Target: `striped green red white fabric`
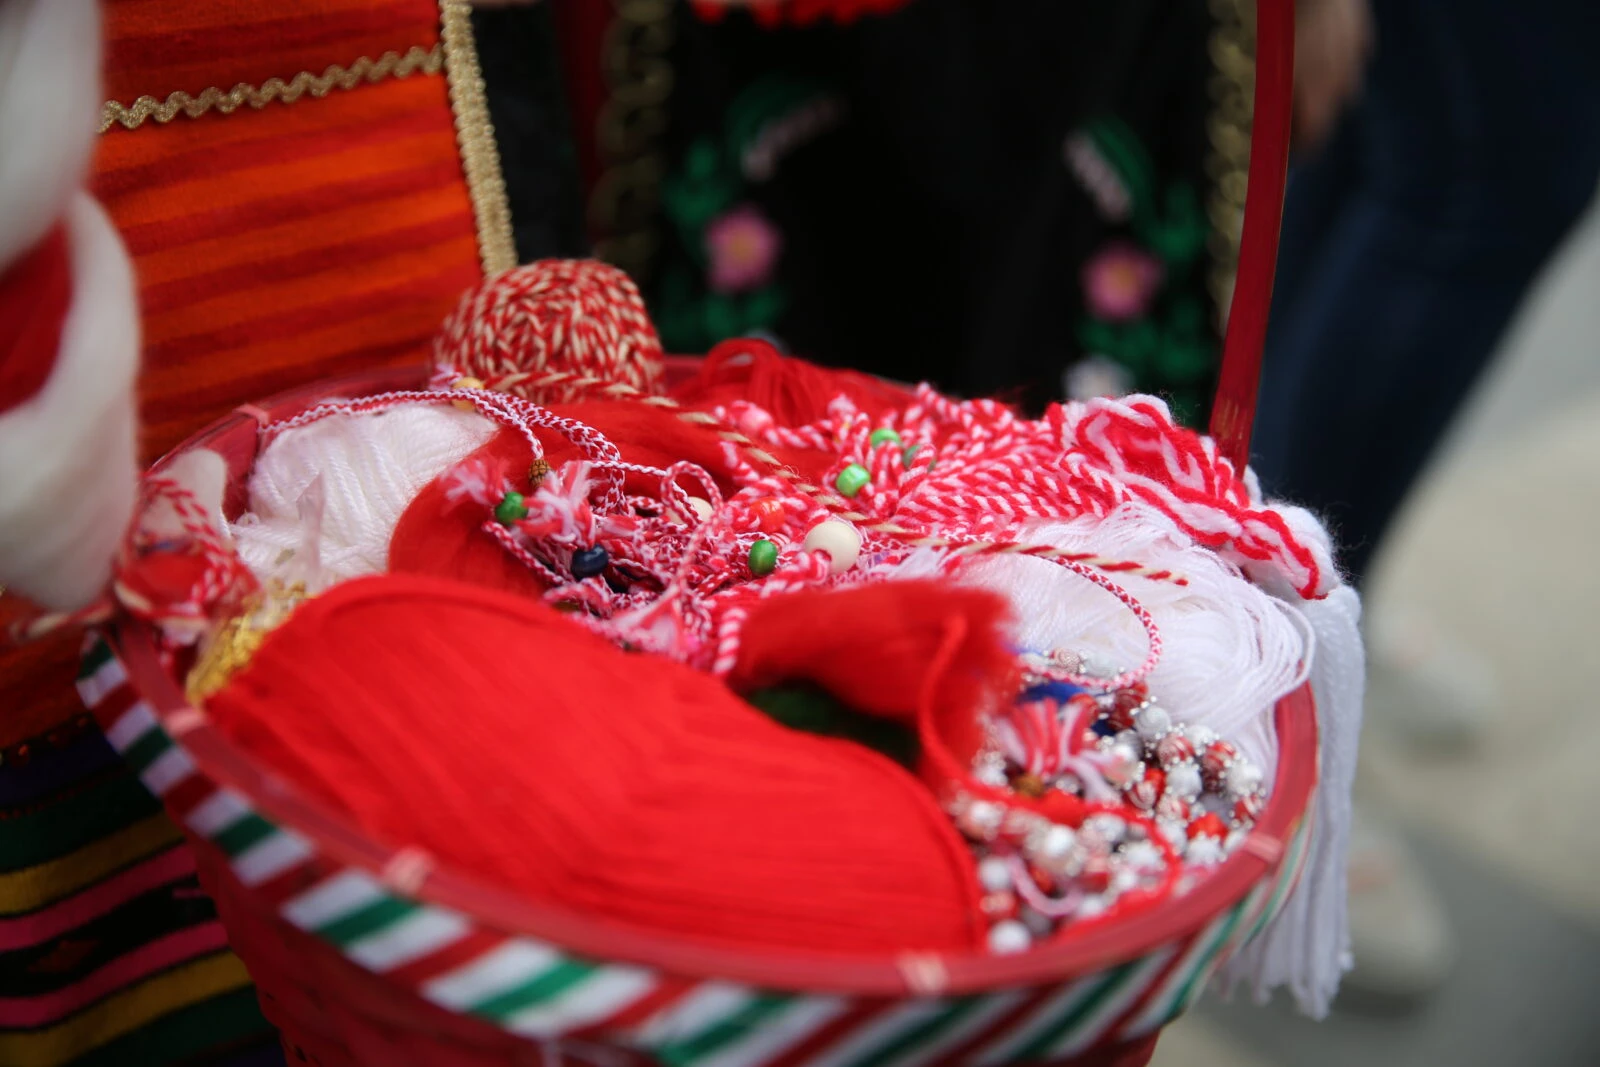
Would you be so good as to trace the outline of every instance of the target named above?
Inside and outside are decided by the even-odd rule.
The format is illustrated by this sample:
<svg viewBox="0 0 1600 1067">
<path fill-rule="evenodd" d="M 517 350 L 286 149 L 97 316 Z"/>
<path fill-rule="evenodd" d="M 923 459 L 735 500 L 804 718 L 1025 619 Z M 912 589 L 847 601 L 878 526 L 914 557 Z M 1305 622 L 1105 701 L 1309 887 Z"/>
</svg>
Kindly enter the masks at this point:
<svg viewBox="0 0 1600 1067">
<path fill-rule="evenodd" d="M 631 964 L 582 959 L 549 942 L 491 929 L 470 916 L 412 898 L 370 873 L 330 862 L 304 837 L 263 817 L 244 797 L 205 778 L 145 700 L 127 700 L 127 674 L 102 642 L 88 651 L 79 685 L 87 706 L 122 708 L 105 727 L 110 741 L 200 847 L 219 850 L 237 880 L 271 903 L 286 921 L 336 947 L 347 958 L 377 975 L 389 976 L 440 1008 L 481 1019 L 529 1039 L 560 1043 L 577 1035 L 586 1045 L 611 1045 L 646 1053 L 669 1067 L 912 1067 L 934 1064 L 999 1065 L 1064 1061 L 1101 1044 L 1146 1036 L 1186 1009 L 1221 963 L 1274 915 L 1303 865 L 1308 828 L 1300 826 L 1277 872 L 1191 937 L 1097 973 L 1046 986 L 956 997 L 867 998 L 753 988 L 726 981 L 663 973 Z"/>
</svg>

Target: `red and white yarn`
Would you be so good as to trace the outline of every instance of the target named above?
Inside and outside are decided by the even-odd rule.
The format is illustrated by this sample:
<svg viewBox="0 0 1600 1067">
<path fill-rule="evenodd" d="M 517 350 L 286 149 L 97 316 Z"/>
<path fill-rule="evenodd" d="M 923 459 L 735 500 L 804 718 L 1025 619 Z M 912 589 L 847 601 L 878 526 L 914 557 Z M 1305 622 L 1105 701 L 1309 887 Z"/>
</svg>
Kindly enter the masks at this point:
<svg viewBox="0 0 1600 1067">
<path fill-rule="evenodd" d="M 435 361 L 450 384 L 461 378 L 474 378 L 482 385 L 524 397 L 541 372 L 582 370 L 598 379 L 625 384 L 647 394 L 659 391 L 662 375 L 662 349 L 636 286 L 624 271 L 598 261 L 549 259 L 517 267 L 488 278 L 465 294 L 435 340 Z M 570 384 L 552 396 L 546 386 L 540 393 L 549 402 L 574 398 L 582 389 Z"/>
<path fill-rule="evenodd" d="M 194 494 L 177 480 L 159 475 L 146 475 L 141 481 L 136 515 L 120 551 L 112 588 L 118 604 L 134 616 L 158 628 L 172 645 L 185 645 L 200 638 L 225 606 L 237 604 L 257 587 L 255 578 Z M 158 502 L 175 517 L 179 533 L 175 538 L 163 530 L 158 539 L 146 528 L 144 519 L 153 513 Z M 173 575 L 187 575 L 188 581 L 174 585 Z"/>
</svg>

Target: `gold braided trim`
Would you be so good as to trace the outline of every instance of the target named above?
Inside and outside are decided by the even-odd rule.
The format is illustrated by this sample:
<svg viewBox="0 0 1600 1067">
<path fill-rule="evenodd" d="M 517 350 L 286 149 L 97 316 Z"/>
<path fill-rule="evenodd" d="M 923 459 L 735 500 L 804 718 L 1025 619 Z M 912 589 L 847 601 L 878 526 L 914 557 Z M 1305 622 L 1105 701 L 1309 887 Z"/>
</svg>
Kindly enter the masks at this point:
<svg viewBox="0 0 1600 1067">
<path fill-rule="evenodd" d="M 389 77 L 404 78 L 416 73 L 437 74 L 444 65 L 444 52 L 438 44 L 430 48 L 414 46 L 403 55 L 392 51 L 384 53 L 376 60 L 361 56 L 348 69 L 334 63 L 319 76 L 302 70 L 287 82 L 273 77 L 258 87 L 240 83 L 227 92 L 211 86 L 195 97 L 181 91 L 174 91 L 163 101 L 148 95 L 140 96 L 128 107 L 117 101 L 107 101 L 102 107 L 99 132 L 104 133 L 116 124 L 133 131 L 150 119 L 162 124 L 170 122 L 181 113 L 195 119 L 213 110 L 228 115 L 245 104 L 258 110 L 273 102 L 293 103 L 306 94 L 319 99 L 336 90 L 350 90 L 363 83 L 376 83 Z"/>
<path fill-rule="evenodd" d="M 1206 163 L 1211 189 L 1207 210 L 1212 230 L 1209 242 L 1212 268 L 1207 284 L 1215 304 L 1218 327 L 1225 330 L 1234 288 L 1248 179 L 1255 76 L 1255 0 L 1211 0 L 1210 9 L 1215 21 L 1208 47 L 1214 68 L 1208 86 L 1213 108 L 1208 123 L 1210 147 Z"/>
<path fill-rule="evenodd" d="M 464 0 L 440 0 L 442 35 L 451 106 L 454 116 L 459 150 L 475 218 L 482 267 L 486 274 L 496 274 L 517 264 L 509 203 L 470 20 L 470 5 Z"/>
<path fill-rule="evenodd" d="M 283 624 L 296 609 L 310 597 L 303 582 L 288 584 L 274 579 L 250 598 L 239 614 L 225 621 L 206 638 L 185 683 L 186 698 L 198 707 L 209 697 L 222 689 L 235 674 L 249 664 L 268 634 Z"/>
</svg>

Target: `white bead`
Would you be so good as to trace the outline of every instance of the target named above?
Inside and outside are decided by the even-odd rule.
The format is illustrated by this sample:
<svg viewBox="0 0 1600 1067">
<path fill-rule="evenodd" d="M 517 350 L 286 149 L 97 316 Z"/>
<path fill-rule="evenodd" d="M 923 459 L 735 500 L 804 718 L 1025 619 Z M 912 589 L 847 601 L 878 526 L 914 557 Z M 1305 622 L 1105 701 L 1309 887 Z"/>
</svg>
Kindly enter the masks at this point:
<svg viewBox="0 0 1600 1067">
<path fill-rule="evenodd" d="M 1126 834 L 1127 824 L 1121 817 L 1110 813 L 1098 813 L 1089 817 L 1084 821 L 1083 829 L 1107 843 L 1113 845 L 1121 841 Z"/>
<path fill-rule="evenodd" d="M 1033 937 L 1027 927 L 1017 920 L 1005 920 L 995 925 L 989 932 L 989 945 L 991 950 L 998 954 L 1013 954 L 1025 951 L 1031 946 Z"/>
<path fill-rule="evenodd" d="M 973 773 L 975 779 L 983 784 L 997 788 L 1005 788 L 1009 783 L 1004 767 L 995 764 L 985 763 L 976 767 Z"/>
<path fill-rule="evenodd" d="M 1219 735 L 1212 729 L 1204 725 L 1190 724 L 1187 729 L 1187 734 L 1194 745 L 1196 752 L 1202 752 L 1210 745 L 1219 739 Z"/>
<path fill-rule="evenodd" d="M 997 856 L 988 856 L 978 862 L 977 875 L 980 884 L 986 892 L 993 893 L 1002 892 L 1012 888 L 1012 878 L 1009 866 L 1005 860 Z"/>
<path fill-rule="evenodd" d="M 1177 820 L 1159 819 L 1157 823 L 1158 828 L 1177 855 L 1182 856 L 1188 844 L 1187 827 L 1183 822 Z"/>
<path fill-rule="evenodd" d="M 1114 743 L 1125 747 L 1131 752 L 1137 753 L 1143 751 L 1143 740 L 1135 730 L 1125 730 L 1115 734 Z"/>
<path fill-rule="evenodd" d="M 1108 906 L 1106 901 L 1099 896 L 1089 896 L 1080 901 L 1075 917 L 1081 919 L 1093 918 L 1103 913 Z"/>
<path fill-rule="evenodd" d="M 1068 826 L 1052 825 L 1041 837 L 1037 851 L 1039 858 L 1046 861 L 1061 860 L 1070 855 L 1077 843 L 1077 835 Z"/>
<path fill-rule="evenodd" d="M 1141 737 L 1148 741 L 1157 739 L 1167 733 L 1171 728 L 1171 720 L 1167 712 L 1158 706 L 1150 705 L 1137 712 L 1134 718 L 1136 730 Z"/>
<path fill-rule="evenodd" d="M 1160 868 L 1164 862 L 1162 852 L 1153 842 L 1142 841 L 1125 846 L 1121 853 L 1124 860 L 1133 870 L 1150 870 Z"/>
<path fill-rule="evenodd" d="M 1214 837 L 1207 835 L 1202 835 L 1191 840 L 1185 854 L 1185 859 L 1192 864 L 1203 865 L 1210 865 L 1219 862 L 1223 857 L 1223 845 L 1221 841 Z"/>
<path fill-rule="evenodd" d="M 1128 868 L 1121 868 L 1113 875 L 1112 888 L 1119 894 L 1130 891 L 1138 886 L 1140 879 L 1139 875 L 1133 870 Z"/>
<path fill-rule="evenodd" d="M 707 520 L 713 515 L 712 504 L 701 498 L 689 496 L 689 506 L 701 523 Z M 666 518 L 676 523 L 685 524 L 687 519 L 677 510 L 669 510 L 666 514 Z"/>
<path fill-rule="evenodd" d="M 1117 672 L 1107 660 L 1089 653 L 1080 653 L 1080 665 L 1077 673 L 1088 677 L 1101 678 L 1113 677 Z"/>
<path fill-rule="evenodd" d="M 958 816 L 958 822 L 962 831 L 972 838 L 978 840 L 990 840 L 999 828 L 1004 815 L 1004 809 L 999 805 L 989 801 L 976 800 L 969 803 Z"/>
<path fill-rule="evenodd" d="M 1259 788 L 1263 778 L 1261 770 L 1245 759 L 1236 759 L 1228 769 L 1226 775 L 1227 790 L 1234 796 L 1248 796 Z"/>
<path fill-rule="evenodd" d="M 1101 767 L 1102 773 L 1108 783 L 1114 787 L 1120 789 L 1141 778 L 1143 774 L 1143 765 L 1135 748 L 1121 744 L 1114 744 L 1108 751 L 1106 760 Z"/>
<path fill-rule="evenodd" d="M 822 551 L 829 555 L 831 573 L 839 574 L 852 568 L 859 558 L 861 549 L 861 536 L 850 523 L 837 519 L 829 519 L 820 523 L 809 531 L 803 541 L 803 547 L 807 552 Z"/>
<path fill-rule="evenodd" d="M 1201 773 L 1195 761 L 1189 760 L 1175 765 L 1166 772 L 1166 790 L 1171 794 L 1185 800 L 1192 800 L 1200 795 L 1203 786 Z"/>
</svg>

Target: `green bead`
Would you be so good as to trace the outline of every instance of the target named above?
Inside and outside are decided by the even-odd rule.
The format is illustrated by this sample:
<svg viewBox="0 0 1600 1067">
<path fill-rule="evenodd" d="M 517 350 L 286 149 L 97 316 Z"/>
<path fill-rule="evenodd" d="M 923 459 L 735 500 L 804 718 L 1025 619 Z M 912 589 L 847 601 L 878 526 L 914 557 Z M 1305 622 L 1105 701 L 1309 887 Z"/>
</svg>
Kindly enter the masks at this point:
<svg viewBox="0 0 1600 1067">
<path fill-rule="evenodd" d="M 915 465 L 916 457 L 921 450 L 923 446 L 919 444 L 908 447 L 903 450 L 903 468 L 909 471 Z"/>
<path fill-rule="evenodd" d="M 775 568 L 778 560 L 778 549 L 772 541 L 765 539 L 760 539 L 753 543 L 749 552 L 749 566 L 752 573 L 759 576 L 770 574 Z"/>
<path fill-rule="evenodd" d="M 853 497 L 870 482 L 871 476 L 868 470 L 859 464 L 851 463 L 840 472 L 836 480 L 836 487 L 840 493 L 846 497 Z"/>
<path fill-rule="evenodd" d="M 526 517 L 529 511 L 524 505 L 524 498 L 522 494 L 513 491 L 507 493 L 495 509 L 495 517 L 502 525 L 509 525 Z"/>
<path fill-rule="evenodd" d="M 901 437 L 895 430 L 888 428 L 881 428 L 872 432 L 869 438 L 869 445 L 875 449 L 883 444 L 890 443 L 901 444 Z"/>
</svg>

